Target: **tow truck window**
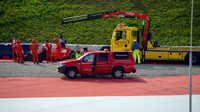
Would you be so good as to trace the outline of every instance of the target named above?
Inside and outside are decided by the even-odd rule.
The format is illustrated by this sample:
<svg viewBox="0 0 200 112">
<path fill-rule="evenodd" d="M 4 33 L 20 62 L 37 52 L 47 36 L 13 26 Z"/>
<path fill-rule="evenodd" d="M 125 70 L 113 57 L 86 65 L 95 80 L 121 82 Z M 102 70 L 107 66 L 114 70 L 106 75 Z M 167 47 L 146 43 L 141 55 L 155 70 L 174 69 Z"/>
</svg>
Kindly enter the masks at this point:
<svg viewBox="0 0 200 112">
<path fill-rule="evenodd" d="M 133 37 L 137 37 L 137 32 L 135 31 L 132 32 Z"/>
<path fill-rule="evenodd" d="M 133 30 L 132 35 L 135 39 L 135 36 L 137 38 L 137 42 L 140 43 L 140 37 L 139 36 L 140 32 L 138 31 L 134 31 Z"/>
<path fill-rule="evenodd" d="M 116 40 L 125 39 L 126 39 L 126 31 L 116 31 Z"/>
<path fill-rule="evenodd" d="M 129 57 L 129 56 L 128 52 L 114 52 L 114 58 L 117 59 L 128 59 Z"/>
<path fill-rule="evenodd" d="M 106 53 L 102 53 L 104 54 L 99 54 L 99 61 L 107 61 L 108 59 L 108 54 Z"/>
<path fill-rule="evenodd" d="M 94 54 L 91 54 L 89 55 L 82 59 L 84 60 L 81 61 L 88 62 L 92 62 L 94 58 Z"/>
</svg>

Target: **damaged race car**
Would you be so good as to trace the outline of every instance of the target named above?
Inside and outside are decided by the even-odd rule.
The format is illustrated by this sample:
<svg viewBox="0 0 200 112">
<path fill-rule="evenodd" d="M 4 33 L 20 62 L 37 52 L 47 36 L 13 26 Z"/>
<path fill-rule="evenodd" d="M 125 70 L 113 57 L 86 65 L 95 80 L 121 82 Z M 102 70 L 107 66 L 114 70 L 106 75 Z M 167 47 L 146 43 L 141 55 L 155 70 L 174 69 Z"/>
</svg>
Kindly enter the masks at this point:
<svg viewBox="0 0 200 112">
<path fill-rule="evenodd" d="M 61 60 L 73 58 L 75 58 L 75 52 L 72 50 L 66 47 L 62 47 L 61 50 L 61 55 L 62 59 Z M 42 50 L 42 49 L 44 46 L 44 44 L 40 44 L 42 45 L 39 45 L 39 52 L 38 56 L 39 58 L 39 62 L 43 62 L 41 61 L 46 60 L 46 50 Z M 55 45 L 53 45 L 52 48 L 51 56 L 54 61 L 56 61 L 58 60 L 55 60 L 57 55 L 58 50 L 56 48 L 55 50 Z M 29 52 L 25 55 L 24 56 L 24 61 L 33 61 L 33 58 L 31 53 Z"/>
</svg>

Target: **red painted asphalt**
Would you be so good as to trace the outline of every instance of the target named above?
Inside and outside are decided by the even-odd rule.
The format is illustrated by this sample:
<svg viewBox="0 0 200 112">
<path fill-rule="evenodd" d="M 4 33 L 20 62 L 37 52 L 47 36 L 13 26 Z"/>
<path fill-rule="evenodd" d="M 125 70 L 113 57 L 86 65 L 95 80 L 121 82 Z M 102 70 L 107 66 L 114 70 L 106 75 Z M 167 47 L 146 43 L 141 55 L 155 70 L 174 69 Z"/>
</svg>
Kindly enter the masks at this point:
<svg viewBox="0 0 200 112">
<path fill-rule="evenodd" d="M 98 96 L 132 96 L 167 95 L 189 95 L 189 76 L 172 76 L 170 77 L 145 78 L 126 78 L 122 79 L 102 78 L 82 78 L 73 80 L 65 78 L 53 78 L 31 77 L 10 77 L 0 78 L 0 98 L 16 98 L 39 97 L 75 97 Z M 192 82 L 193 80 L 192 86 L 192 90 L 193 90 L 192 94 L 200 95 L 200 75 L 193 75 Z"/>
</svg>

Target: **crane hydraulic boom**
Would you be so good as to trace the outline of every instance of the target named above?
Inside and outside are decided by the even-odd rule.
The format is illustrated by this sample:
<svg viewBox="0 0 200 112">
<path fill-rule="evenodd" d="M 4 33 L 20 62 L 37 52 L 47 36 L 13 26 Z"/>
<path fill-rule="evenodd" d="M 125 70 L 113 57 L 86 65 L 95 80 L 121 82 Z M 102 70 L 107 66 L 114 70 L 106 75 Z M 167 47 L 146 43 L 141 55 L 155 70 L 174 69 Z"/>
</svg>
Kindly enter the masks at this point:
<svg viewBox="0 0 200 112">
<path fill-rule="evenodd" d="M 102 18 L 117 17 L 130 18 L 143 19 L 143 24 L 142 35 L 142 40 L 143 38 L 142 45 L 145 50 L 147 46 L 148 36 L 149 31 L 150 27 L 150 19 L 146 14 L 136 13 L 128 12 L 120 11 L 112 10 L 114 11 L 101 12 L 99 13 L 89 14 L 78 16 L 71 17 L 65 18 L 62 19 L 62 27 L 64 23 L 65 24 L 72 23 L 88 20 L 98 19 Z M 144 20 L 147 20 L 147 22 L 146 26 L 145 31 L 144 30 L 144 22 L 145 24 Z M 144 32 L 143 34 L 143 30 Z"/>
</svg>

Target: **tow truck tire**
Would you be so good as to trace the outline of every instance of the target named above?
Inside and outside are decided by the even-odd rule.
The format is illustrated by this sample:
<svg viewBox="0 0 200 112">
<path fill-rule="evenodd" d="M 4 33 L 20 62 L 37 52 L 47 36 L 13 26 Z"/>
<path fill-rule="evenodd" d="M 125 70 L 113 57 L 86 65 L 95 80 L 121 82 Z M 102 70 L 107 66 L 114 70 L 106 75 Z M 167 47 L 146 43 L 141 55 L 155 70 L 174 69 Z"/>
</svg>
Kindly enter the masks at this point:
<svg viewBox="0 0 200 112">
<path fill-rule="evenodd" d="M 120 67 L 117 67 L 113 69 L 111 74 L 113 78 L 119 79 L 123 78 L 124 74 L 124 70 Z"/>
<path fill-rule="evenodd" d="M 73 79 L 77 78 L 77 70 L 74 68 L 68 68 L 66 71 L 65 76 L 69 78 L 69 79 Z"/>
<path fill-rule="evenodd" d="M 193 54 L 192 59 L 192 63 L 193 65 L 197 65 L 199 62 L 199 56 L 197 54 Z"/>
<path fill-rule="evenodd" d="M 197 65 L 200 61 L 199 57 L 200 58 L 197 54 L 194 54 L 196 53 L 192 54 L 192 63 L 193 65 Z M 185 62 L 188 64 L 189 64 L 189 52 L 186 56 Z"/>
</svg>

